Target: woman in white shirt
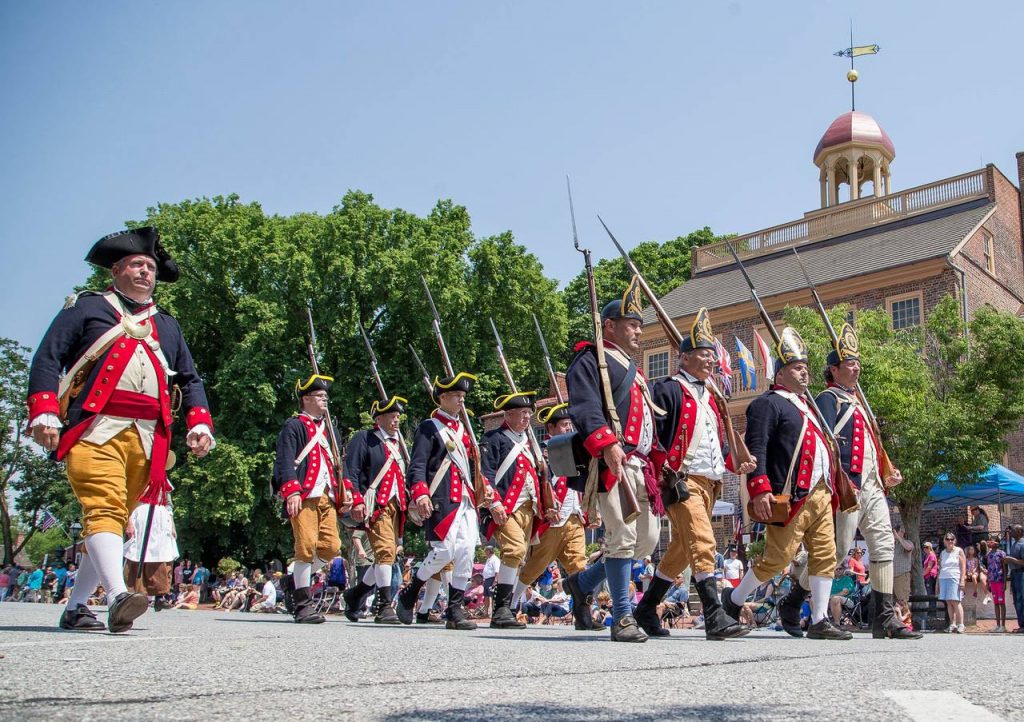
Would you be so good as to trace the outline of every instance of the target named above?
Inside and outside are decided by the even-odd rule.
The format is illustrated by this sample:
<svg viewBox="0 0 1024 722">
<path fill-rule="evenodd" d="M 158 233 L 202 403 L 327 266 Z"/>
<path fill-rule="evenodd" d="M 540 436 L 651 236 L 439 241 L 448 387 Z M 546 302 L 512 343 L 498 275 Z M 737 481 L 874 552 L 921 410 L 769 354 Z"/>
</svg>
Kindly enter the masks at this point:
<svg viewBox="0 0 1024 722">
<path fill-rule="evenodd" d="M 724 561 L 723 565 L 725 582 L 735 588 L 742 579 L 744 573 L 743 564 L 738 558 L 738 553 L 736 547 L 730 547 L 727 552 L 727 557 Z"/>
<path fill-rule="evenodd" d="M 939 588 L 938 598 L 945 602 L 948 616 L 950 623 L 948 631 L 952 633 L 962 633 L 966 630 L 963 621 L 963 608 L 961 602 L 966 576 L 966 558 L 963 550 L 956 545 L 956 536 L 948 532 L 944 537 L 944 549 L 940 555 L 938 580 Z"/>
</svg>

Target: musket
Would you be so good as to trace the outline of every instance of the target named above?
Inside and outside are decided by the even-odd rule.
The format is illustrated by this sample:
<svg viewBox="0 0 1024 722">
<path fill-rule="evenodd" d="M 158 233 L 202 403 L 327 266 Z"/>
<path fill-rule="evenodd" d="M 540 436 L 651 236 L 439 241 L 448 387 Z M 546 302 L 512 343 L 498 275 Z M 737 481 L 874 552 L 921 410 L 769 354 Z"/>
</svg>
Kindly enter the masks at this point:
<svg viewBox="0 0 1024 722">
<path fill-rule="evenodd" d="M 637 278 L 639 284 L 653 307 L 667 337 L 673 341 L 675 348 L 679 349 L 683 340 L 682 334 L 674 324 L 628 253 L 618 241 L 599 215 L 602 225 L 625 261 L 627 267 Z M 705 383 L 722 412 L 722 420 L 729 445 L 738 466 L 753 460 L 743 438 L 735 432 L 727 400 L 710 376 Z"/>
<path fill-rule="evenodd" d="M 858 508 L 856 493 L 848 476 L 840 462 L 839 445 L 833 430 L 825 421 L 814 399 L 809 390 L 805 389 L 802 396 L 810 411 L 814 416 L 830 447 L 830 455 L 837 470 L 836 477 L 836 490 L 839 496 L 840 511 L 852 511 Z M 764 323 L 777 347 L 781 345 L 781 338 L 762 302 L 752 280 L 730 241 L 726 240 L 727 246 L 739 268 L 750 290 L 753 300 Z"/>
<path fill-rule="evenodd" d="M 565 399 L 552 364 L 545 338 L 535 314 L 531 314 L 538 338 L 542 348 L 546 370 L 558 404 L 565 403 Z"/>
<path fill-rule="evenodd" d="M 345 453 L 343 447 L 338 443 L 333 422 L 329 410 L 325 409 L 325 421 L 332 460 L 338 482 L 339 495 L 343 498 L 338 506 L 343 512 L 351 507 L 351 494 L 340 481 L 344 472 L 344 465 Z M 307 317 L 309 334 L 307 344 L 307 349 L 311 367 L 315 375 L 320 375 L 316 349 L 316 335 L 312 312 L 312 301 L 307 299 Z"/>
<path fill-rule="evenodd" d="M 474 464 L 474 486 L 478 505 L 488 505 L 489 501 L 485 499 L 486 486 L 482 470 L 480 449 L 475 433 L 471 424 L 468 411 L 463 403 L 460 415 L 463 424 L 470 439 Z M 444 339 L 440 326 L 440 317 L 424 275 L 419 274 L 432 312 L 432 327 L 446 375 L 453 377 L 455 373 Z"/>
<path fill-rule="evenodd" d="M 143 535 L 138 565 L 133 576 L 131 584 L 132 591 L 134 591 L 139 580 L 143 573 L 144 565 L 148 549 L 154 517 L 155 507 L 154 503 L 150 501 L 146 523 Z M 135 530 L 136 535 L 139 530 Z"/>
<path fill-rule="evenodd" d="M 874 435 L 879 454 L 879 465 L 883 480 L 893 473 L 894 467 L 881 441 L 881 431 L 879 423 L 858 381 L 855 386 L 855 394 L 866 414 Z M 793 252 L 807 283 L 834 348 L 838 348 L 838 336 L 830 320 L 816 288 L 795 247 Z"/>
<path fill-rule="evenodd" d="M 421 377 L 429 399 L 433 402 L 433 387 L 429 373 L 415 349 L 411 344 L 407 345 L 421 373 Z"/>
<path fill-rule="evenodd" d="M 576 227 L 570 181 L 567 175 L 566 179 L 572 226 L 574 246 L 584 257 L 594 335 L 595 350 L 606 418 L 613 433 L 620 444 L 624 445 L 620 420 L 614 404 L 606 355 L 604 347 L 601 313 L 598 302 L 590 248 L 581 248 Z M 630 523 L 640 515 L 640 507 L 634 491 L 628 484 L 618 483 L 624 521 Z"/>
<path fill-rule="evenodd" d="M 557 512 L 557 506 L 553 496 L 549 469 L 531 423 L 527 424 L 527 435 L 540 477 L 539 484 L 541 497 L 539 501 L 542 515 L 548 516 L 549 512 Z M 504 353 L 503 344 L 493 319 L 489 318 L 495 340 L 495 347 L 498 360 L 510 390 L 514 394 L 519 393 Z"/>
<path fill-rule="evenodd" d="M 361 323 L 358 326 L 370 359 L 370 366 L 375 382 L 381 402 L 386 404 L 391 399 L 387 393 L 379 372 L 377 359 L 369 338 Z M 403 433 L 399 432 L 398 436 L 400 453 L 402 454 L 404 462 L 408 465 L 411 459 L 405 440 Z"/>
</svg>

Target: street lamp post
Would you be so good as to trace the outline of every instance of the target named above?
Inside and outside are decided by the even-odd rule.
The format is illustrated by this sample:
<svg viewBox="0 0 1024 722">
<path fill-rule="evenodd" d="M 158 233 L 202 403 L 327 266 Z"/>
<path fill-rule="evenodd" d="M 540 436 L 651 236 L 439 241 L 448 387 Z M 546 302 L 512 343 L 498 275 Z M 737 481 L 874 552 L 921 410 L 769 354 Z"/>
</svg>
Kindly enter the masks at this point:
<svg viewBox="0 0 1024 722">
<path fill-rule="evenodd" d="M 76 521 L 69 525 L 69 530 L 73 541 L 71 557 L 71 563 L 77 563 L 77 540 L 82 530 L 82 524 Z"/>
</svg>

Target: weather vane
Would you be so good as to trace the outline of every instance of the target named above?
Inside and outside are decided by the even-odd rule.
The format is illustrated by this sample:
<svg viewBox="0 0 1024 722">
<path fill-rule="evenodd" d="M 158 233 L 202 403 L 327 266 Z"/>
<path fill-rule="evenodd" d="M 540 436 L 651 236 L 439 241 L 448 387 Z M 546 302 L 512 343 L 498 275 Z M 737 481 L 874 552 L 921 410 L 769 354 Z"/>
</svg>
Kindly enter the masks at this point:
<svg viewBox="0 0 1024 722">
<path fill-rule="evenodd" d="M 855 110 L 855 84 L 858 78 L 858 74 L 854 66 L 854 58 L 860 56 L 877 54 L 881 48 L 877 44 L 861 46 L 854 46 L 853 41 L 853 27 L 851 19 L 850 28 L 850 47 L 836 52 L 833 54 L 838 57 L 848 57 L 850 60 L 850 69 L 847 74 L 847 78 L 851 85 L 851 110 Z"/>
</svg>

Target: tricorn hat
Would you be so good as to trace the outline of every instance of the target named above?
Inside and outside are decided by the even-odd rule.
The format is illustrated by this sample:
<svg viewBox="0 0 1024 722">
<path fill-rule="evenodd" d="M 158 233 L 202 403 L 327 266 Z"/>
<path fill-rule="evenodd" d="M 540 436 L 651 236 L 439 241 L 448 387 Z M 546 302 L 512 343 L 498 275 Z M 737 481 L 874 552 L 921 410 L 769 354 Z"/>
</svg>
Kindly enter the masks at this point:
<svg viewBox="0 0 1024 722">
<path fill-rule="evenodd" d="M 520 392 L 512 393 L 498 397 L 494 402 L 494 406 L 495 410 L 504 411 L 520 408 L 533 408 L 536 392 Z"/>
<path fill-rule="evenodd" d="M 563 419 L 572 419 L 569 410 L 568 403 L 561 403 L 556 405 L 539 409 L 535 416 L 536 420 L 542 424 L 548 424 L 555 423 Z"/>
<path fill-rule="evenodd" d="M 405 409 L 404 404 L 408 403 L 407 399 L 397 396 L 391 396 L 389 400 L 383 403 L 378 401 L 374 401 L 371 406 L 370 414 L 374 418 L 382 414 L 393 413 L 404 413 Z"/>
<path fill-rule="evenodd" d="M 179 277 L 179 268 L 161 243 L 158 231 L 153 227 L 146 227 L 116 232 L 103 237 L 95 243 L 85 258 L 87 262 L 106 268 L 110 268 L 121 259 L 133 255 L 145 255 L 155 259 L 157 267 L 157 280 L 164 282 L 175 282 Z"/>
<path fill-rule="evenodd" d="M 301 378 L 296 381 L 295 390 L 296 397 L 299 398 L 320 391 L 328 391 L 334 378 L 317 374 L 312 374 L 309 378 L 304 381 Z"/>
<path fill-rule="evenodd" d="M 801 336 L 794 328 L 788 326 L 782 329 L 780 336 L 780 341 L 777 345 L 776 349 L 778 356 L 776 362 L 775 373 L 777 374 L 787 365 L 801 361 L 806 362 L 809 358 L 807 347 Z"/>
<path fill-rule="evenodd" d="M 632 319 L 642 321 L 642 306 L 641 302 L 642 294 L 638 276 L 634 275 L 626 289 L 621 300 L 617 299 L 605 305 L 601 314 L 601 320 Z"/>
<path fill-rule="evenodd" d="M 457 372 L 452 376 L 448 376 L 441 378 L 435 377 L 433 384 L 432 394 L 435 401 L 437 401 L 442 393 L 454 391 L 462 391 L 468 394 L 472 389 L 473 385 L 477 378 L 475 375 L 465 372 Z"/>
<path fill-rule="evenodd" d="M 827 366 L 838 366 L 842 361 L 849 360 L 859 360 L 859 341 L 855 330 L 849 323 L 844 322 L 840 330 L 839 336 L 837 340 L 833 345 L 833 350 L 828 353 L 827 360 Z"/>
<path fill-rule="evenodd" d="M 680 353 L 686 353 L 700 348 L 716 349 L 715 340 L 707 307 L 702 307 L 698 311 L 688 335 L 680 342 Z"/>
</svg>

